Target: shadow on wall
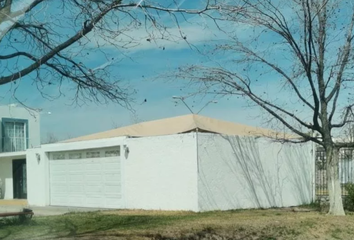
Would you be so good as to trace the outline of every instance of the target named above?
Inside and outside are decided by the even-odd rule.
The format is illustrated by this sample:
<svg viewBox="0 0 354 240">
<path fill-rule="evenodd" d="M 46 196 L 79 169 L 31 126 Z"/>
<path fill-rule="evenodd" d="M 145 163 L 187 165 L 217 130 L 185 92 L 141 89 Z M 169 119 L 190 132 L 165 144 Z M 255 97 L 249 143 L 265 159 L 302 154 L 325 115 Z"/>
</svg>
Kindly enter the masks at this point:
<svg viewBox="0 0 354 240">
<path fill-rule="evenodd" d="M 302 167 L 309 165 L 309 159 L 303 147 L 299 145 L 297 146 L 270 142 L 250 137 L 226 136 L 215 135 L 209 136 L 206 142 L 213 142 L 213 146 L 205 147 L 201 149 L 202 152 L 200 160 L 201 165 L 199 174 L 200 178 L 199 183 L 202 187 L 201 201 L 203 202 L 201 208 L 214 209 L 257 208 L 281 207 L 308 203 L 311 199 L 311 174 Z M 213 161 L 212 172 L 203 166 L 207 160 Z M 214 140 L 220 138 L 219 142 Z"/>
<path fill-rule="evenodd" d="M 306 153 L 301 147 L 301 145 L 296 146 L 286 145 L 285 144 L 284 149 L 286 166 L 290 174 L 288 176 L 288 180 L 293 188 L 294 193 L 294 197 L 297 198 L 297 201 L 303 203 L 307 203 L 312 200 L 312 190 L 313 192 L 312 185 L 312 181 L 314 170 L 311 166 L 312 166 L 311 161 Z"/>
<path fill-rule="evenodd" d="M 267 178 L 265 170 L 264 170 L 260 155 L 259 150 L 254 139 L 250 138 L 243 138 L 236 136 L 232 137 L 228 136 L 222 136 L 229 144 L 233 152 L 235 159 L 228 164 L 235 168 L 239 167 L 241 171 L 238 172 L 242 175 L 246 185 L 248 186 L 250 198 L 256 203 L 256 207 L 258 208 L 270 206 L 271 207 L 277 206 L 275 198 L 275 193 L 272 184 L 274 184 L 273 179 Z M 262 199 L 265 199 L 259 195 L 264 195 L 267 202 L 264 204 L 262 204 Z M 225 163 L 230 162 L 228 159 L 223 159 Z"/>
</svg>

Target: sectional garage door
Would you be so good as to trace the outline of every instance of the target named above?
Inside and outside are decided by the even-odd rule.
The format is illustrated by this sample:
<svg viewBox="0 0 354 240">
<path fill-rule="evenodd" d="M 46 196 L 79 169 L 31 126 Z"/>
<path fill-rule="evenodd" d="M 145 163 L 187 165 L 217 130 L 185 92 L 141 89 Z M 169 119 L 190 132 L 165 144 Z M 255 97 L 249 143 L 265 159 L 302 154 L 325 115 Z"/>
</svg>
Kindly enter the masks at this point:
<svg viewBox="0 0 354 240">
<path fill-rule="evenodd" d="M 52 153 L 49 155 L 50 161 L 50 197 L 51 205 L 56 206 L 88 207 L 101 208 L 121 208 L 122 204 L 121 169 L 120 152 L 119 148 L 107 148 L 105 149 L 92 149 L 83 151 L 61 152 Z"/>
</svg>

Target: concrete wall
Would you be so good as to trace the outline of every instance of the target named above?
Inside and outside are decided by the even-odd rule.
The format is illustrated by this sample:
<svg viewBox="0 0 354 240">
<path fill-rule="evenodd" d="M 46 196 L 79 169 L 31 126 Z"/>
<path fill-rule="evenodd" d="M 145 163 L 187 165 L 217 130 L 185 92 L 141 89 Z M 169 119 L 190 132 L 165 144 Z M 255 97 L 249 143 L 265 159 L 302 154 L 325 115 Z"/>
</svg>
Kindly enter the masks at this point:
<svg viewBox="0 0 354 240">
<path fill-rule="evenodd" d="M 314 171 L 313 166 L 312 145 L 308 144 L 296 145 L 275 143 L 263 138 L 258 139 L 247 137 L 225 136 L 203 133 L 198 133 L 198 163 L 199 167 L 198 182 L 199 210 L 203 211 L 212 210 L 281 207 L 294 206 L 311 202 L 313 198 L 313 177 Z"/>
<path fill-rule="evenodd" d="M 313 159 L 311 151 L 311 144 L 301 145 L 292 145 L 275 143 L 261 138 L 257 139 L 242 137 L 225 137 L 216 134 L 198 133 L 183 134 L 138 138 L 116 138 L 70 143 L 61 143 L 44 145 L 40 148 L 27 150 L 28 188 L 28 200 L 30 205 L 42 206 L 49 205 L 49 165 L 47 156 L 49 152 L 64 151 L 116 146 L 121 146 L 122 182 L 123 208 L 134 209 L 177 210 L 185 210 L 200 211 L 248 208 L 292 206 L 310 202 L 313 198 Z M 39 162 L 36 154 L 40 155 Z M 125 146 L 130 150 L 127 152 Z"/>
<path fill-rule="evenodd" d="M 28 119 L 29 129 L 29 133 L 28 139 L 29 137 L 29 142 L 28 147 L 31 148 L 40 146 L 40 120 L 39 113 L 25 108 L 12 106 L 13 105 L 8 105 L 4 106 L 0 106 L 0 125 L 1 123 L 1 118 L 3 118 Z M 0 146 L 2 146 L 2 129 L 0 126 Z"/>
<path fill-rule="evenodd" d="M 13 199 L 13 186 L 12 167 L 12 160 L 19 159 L 25 159 L 25 156 L 15 156 L 13 157 L 0 157 L 0 188 L 1 190 L 0 195 L 0 199 Z"/>
<path fill-rule="evenodd" d="M 32 149 L 28 149 L 26 152 L 27 170 L 27 193 L 28 191 L 27 200 L 29 205 L 36 206 L 45 206 L 49 205 L 49 164 L 47 155 L 42 148 L 36 148 Z"/>
<path fill-rule="evenodd" d="M 124 194 L 127 208 L 132 209 L 176 210 L 189 210 L 198 211 L 197 194 L 197 176 L 196 153 L 196 137 L 195 133 L 186 134 L 126 139 L 126 143 L 129 148 L 129 153 L 125 161 L 124 172 L 124 178 L 125 190 Z"/>
</svg>

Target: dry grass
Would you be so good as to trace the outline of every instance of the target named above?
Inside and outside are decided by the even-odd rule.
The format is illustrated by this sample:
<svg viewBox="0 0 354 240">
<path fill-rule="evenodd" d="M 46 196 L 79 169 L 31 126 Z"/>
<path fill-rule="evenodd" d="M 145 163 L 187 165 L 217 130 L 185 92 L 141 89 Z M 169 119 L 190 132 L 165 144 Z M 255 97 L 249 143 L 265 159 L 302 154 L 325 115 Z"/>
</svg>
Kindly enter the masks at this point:
<svg viewBox="0 0 354 240">
<path fill-rule="evenodd" d="M 269 210 L 250 210 L 202 213 L 157 211 L 110 211 L 87 213 L 76 213 L 52 217 L 36 217 L 28 225 L 8 224 L 0 225 L 0 239 L 80 239 L 84 240 L 93 239 L 148 239 L 165 240 L 224 239 L 261 239 L 265 240 L 280 239 L 353 239 L 354 233 L 354 215 L 349 215 L 342 217 L 327 216 L 314 211 L 308 212 L 294 212 L 289 209 L 273 209 Z"/>
</svg>

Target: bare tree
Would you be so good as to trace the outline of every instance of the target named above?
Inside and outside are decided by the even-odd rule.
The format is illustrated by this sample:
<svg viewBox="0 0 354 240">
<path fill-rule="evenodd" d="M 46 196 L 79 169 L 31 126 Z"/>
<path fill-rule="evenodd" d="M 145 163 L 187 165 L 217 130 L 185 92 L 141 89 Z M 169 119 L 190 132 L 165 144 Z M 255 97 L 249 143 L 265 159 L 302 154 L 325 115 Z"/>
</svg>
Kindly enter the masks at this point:
<svg viewBox="0 0 354 240">
<path fill-rule="evenodd" d="M 111 129 L 116 129 L 121 127 L 122 125 L 115 120 L 113 119 L 111 119 Z"/>
<path fill-rule="evenodd" d="M 130 114 L 130 120 L 128 124 L 131 125 L 135 124 L 139 124 L 139 123 L 143 122 L 143 121 L 136 112 L 137 111 L 131 111 Z M 111 129 L 115 129 L 120 128 L 125 126 L 123 125 L 116 120 L 115 119 L 111 119 Z"/>
<path fill-rule="evenodd" d="M 330 202 L 329 214 L 336 215 L 344 215 L 341 194 L 341 188 L 338 174 L 339 160 L 339 149 L 354 146 L 353 141 L 335 141 L 334 137 L 337 131 L 352 121 L 354 103 L 350 94 L 353 89 L 353 49 L 354 5 L 352 1 L 332 0 L 293 0 L 287 1 L 255 0 L 222 1 L 215 0 L 217 10 L 210 14 L 220 31 L 221 43 L 217 45 L 214 53 L 215 59 L 223 58 L 223 61 L 213 61 L 207 65 L 190 65 L 180 68 L 176 77 L 190 80 L 199 93 L 242 97 L 268 114 L 270 123 L 281 124 L 299 136 L 299 139 L 286 139 L 290 142 L 315 142 L 325 149 L 327 162 L 326 166 L 328 174 L 327 180 Z"/>
<path fill-rule="evenodd" d="M 55 143 L 59 141 L 59 139 L 54 133 L 50 132 L 48 132 L 46 136 L 46 140 L 45 138 L 43 142 L 42 140 L 42 144 L 46 144 Z"/>
<path fill-rule="evenodd" d="M 343 130 L 344 132 L 343 137 L 344 137 L 343 141 L 354 142 L 354 126 L 351 122 L 351 124 L 348 124 Z"/>
<path fill-rule="evenodd" d="M 178 37 L 184 37 L 170 34 L 169 29 L 163 20 L 159 19 L 159 13 L 164 12 L 169 14 L 178 26 L 178 18 L 175 14 L 201 13 L 208 9 L 208 5 L 202 10 L 172 9 L 168 8 L 168 3 L 163 5 L 146 0 L 126 3 L 121 0 L 30 0 L 26 1 L 18 0 L 0 0 L 0 85 L 13 83 L 15 93 L 21 79 L 32 79 L 33 84 L 37 86 L 39 92 L 48 99 L 54 99 L 67 93 L 68 89 L 62 86 L 67 83 L 74 91 L 73 102 L 88 101 L 103 102 L 110 101 L 118 103 L 124 106 L 129 106 L 130 95 L 135 91 L 117 81 L 118 77 L 111 74 L 113 65 L 117 63 L 122 56 L 112 56 L 104 49 L 106 45 L 114 46 L 118 49 L 134 48 L 141 43 L 140 36 L 129 35 L 133 31 L 139 29 L 145 30 L 149 37 L 146 41 L 152 42 L 158 38 L 173 41 Z M 89 64 L 90 56 L 105 58 L 106 62 L 96 67 Z M 58 87 L 58 92 L 54 94 L 47 91 L 48 87 Z"/>
</svg>

